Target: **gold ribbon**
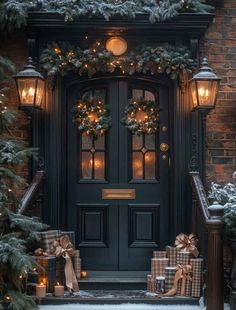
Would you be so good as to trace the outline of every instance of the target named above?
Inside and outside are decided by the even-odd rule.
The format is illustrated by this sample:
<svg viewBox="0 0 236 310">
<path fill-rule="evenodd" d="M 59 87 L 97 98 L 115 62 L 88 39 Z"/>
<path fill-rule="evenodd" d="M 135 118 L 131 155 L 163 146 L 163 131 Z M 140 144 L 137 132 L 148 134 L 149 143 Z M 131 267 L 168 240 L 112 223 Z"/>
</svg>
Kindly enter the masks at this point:
<svg viewBox="0 0 236 310">
<path fill-rule="evenodd" d="M 190 252 L 194 257 L 198 257 L 199 253 L 199 252 L 196 246 L 198 241 L 195 236 L 194 234 L 187 235 L 182 233 L 177 236 L 175 241 L 175 245 L 177 249 L 186 252 Z"/>
<path fill-rule="evenodd" d="M 65 260 L 65 269 L 64 267 L 67 290 L 68 288 L 69 292 L 71 292 L 78 291 L 79 287 L 78 288 L 78 283 L 76 278 L 73 266 L 71 257 L 75 255 L 75 251 L 72 244 L 69 239 L 68 235 L 64 235 L 57 241 L 53 241 L 54 252 L 53 254 L 57 257 L 63 257 Z"/>
</svg>

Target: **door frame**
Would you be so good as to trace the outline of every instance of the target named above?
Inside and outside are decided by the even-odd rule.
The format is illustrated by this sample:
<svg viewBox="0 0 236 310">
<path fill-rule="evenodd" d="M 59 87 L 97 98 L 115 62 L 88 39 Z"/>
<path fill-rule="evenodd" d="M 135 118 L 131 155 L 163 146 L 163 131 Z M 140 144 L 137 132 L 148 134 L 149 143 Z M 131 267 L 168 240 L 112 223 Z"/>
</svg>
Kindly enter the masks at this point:
<svg viewBox="0 0 236 310">
<path fill-rule="evenodd" d="M 54 88 L 48 91 L 45 131 L 45 159 L 47 174 L 45 198 L 44 220 L 54 228 L 63 229 L 67 229 L 67 190 L 66 177 L 67 153 L 65 148 L 67 132 L 66 131 L 66 89 L 74 85 L 81 85 L 93 81 L 111 78 L 129 79 L 155 83 L 170 87 L 169 96 L 170 100 L 169 115 L 169 122 L 170 130 L 169 134 L 170 152 L 169 185 L 170 189 L 169 200 L 169 212 L 170 216 L 169 225 L 169 241 L 172 242 L 177 234 L 183 231 L 188 231 L 191 225 L 190 221 L 191 211 L 190 205 L 191 201 L 191 193 L 188 180 L 189 163 L 191 156 L 191 108 L 186 87 L 181 87 L 177 81 L 173 81 L 164 75 L 151 76 L 147 75 L 143 76 L 127 76 L 111 74 L 98 76 L 94 78 L 79 77 L 73 73 L 63 78 L 57 77 Z"/>
</svg>

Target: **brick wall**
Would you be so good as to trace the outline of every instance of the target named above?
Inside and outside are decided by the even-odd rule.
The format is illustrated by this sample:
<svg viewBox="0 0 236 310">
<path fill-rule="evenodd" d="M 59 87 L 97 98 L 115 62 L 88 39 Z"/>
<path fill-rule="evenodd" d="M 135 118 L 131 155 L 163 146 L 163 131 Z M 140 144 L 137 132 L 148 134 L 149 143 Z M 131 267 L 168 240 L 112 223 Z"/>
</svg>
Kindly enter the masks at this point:
<svg viewBox="0 0 236 310">
<path fill-rule="evenodd" d="M 208 30 L 202 41 L 201 50 L 201 57 L 207 56 L 210 64 L 215 71 L 222 79 L 217 102 L 216 109 L 209 114 L 207 121 L 207 144 L 208 148 L 207 157 L 207 175 L 208 181 L 216 180 L 220 182 L 232 181 L 232 173 L 236 168 L 236 0 L 221 0 L 217 7 L 215 20 Z"/>
<path fill-rule="evenodd" d="M 0 43 L 0 55 L 6 57 L 10 59 L 15 63 L 17 71 L 23 68 L 26 63 L 27 55 L 27 42 L 25 34 L 21 32 L 13 35 L 8 35 L 7 39 L 3 38 Z M 29 138 L 29 122 L 24 112 L 19 112 L 19 117 L 14 127 L 10 128 L 13 135 L 20 139 L 27 142 Z M 8 93 L 9 103 L 8 101 L 8 106 L 18 108 L 18 101 L 17 94 L 14 81 L 9 82 L 11 83 L 7 83 L 7 86 L 11 89 Z M 27 179 L 29 173 L 28 164 L 16 168 L 17 173 Z M 24 188 L 19 188 L 17 191 L 17 196 L 21 197 L 24 192 Z"/>
</svg>

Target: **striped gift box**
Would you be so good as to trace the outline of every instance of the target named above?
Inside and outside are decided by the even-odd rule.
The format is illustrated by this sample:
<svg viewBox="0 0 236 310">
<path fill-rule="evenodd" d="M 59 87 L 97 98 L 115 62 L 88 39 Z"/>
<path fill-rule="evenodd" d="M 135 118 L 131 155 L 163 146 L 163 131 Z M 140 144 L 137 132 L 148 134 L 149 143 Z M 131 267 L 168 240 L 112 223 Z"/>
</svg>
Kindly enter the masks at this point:
<svg viewBox="0 0 236 310">
<path fill-rule="evenodd" d="M 203 264 L 203 259 L 201 258 L 197 258 L 193 259 L 190 259 L 190 263 L 192 267 L 193 276 L 192 277 L 192 283 L 191 296 L 194 297 L 201 297 L 202 278 Z"/>
<path fill-rule="evenodd" d="M 175 247 L 167 246 L 166 248 L 167 256 L 169 259 L 169 266 L 171 266 L 175 267 L 177 264 L 177 255 L 178 251 Z"/>
<path fill-rule="evenodd" d="M 147 291 L 151 292 L 155 292 L 156 290 L 156 286 L 155 279 L 151 276 L 153 275 L 147 275 Z"/>
<path fill-rule="evenodd" d="M 80 279 L 81 275 L 81 264 L 80 251 L 78 250 L 76 250 L 75 253 L 73 260 L 74 265 L 74 269 L 75 273 L 77 279 Z"/>
<path fill-rule="evenodd" d="M 51 231 L 39 232 L 38 234 L 41 240 L 40 245 L 41 248 L 46 252 L 50 253 L 53 241 L 58 240 L 60 238 L 61 234 L 60 230 L 49 230 Z"/>
<path fill-rule="evenodd" d="M 191 253 L 189 252 L 183 251 L 181 251 L 177 253 L 177 264 L 184 265 L 189 265 L 190 263 Z"/>
<path fill-rule="evenodd" d="M 166 291 L 169 291 L 172 287 L 174 283 L 174 280 L 176 271 L 176 267 L 166 267 L 165 270 L 165 287 Z"/>
<path fill-rule="evenodd" d="M 167 254 L 166 251 L 153 251 L 153 258 L 167 258 Z"/>
<path fill-rule="evenodd" d="M 154 279 L 156 279 L 157 276 L 165 276 L 165 268 L 168 266 L 169 262 L 168 258 L 152 258 L 151 263 L 151 273 Z"/>
</svg>

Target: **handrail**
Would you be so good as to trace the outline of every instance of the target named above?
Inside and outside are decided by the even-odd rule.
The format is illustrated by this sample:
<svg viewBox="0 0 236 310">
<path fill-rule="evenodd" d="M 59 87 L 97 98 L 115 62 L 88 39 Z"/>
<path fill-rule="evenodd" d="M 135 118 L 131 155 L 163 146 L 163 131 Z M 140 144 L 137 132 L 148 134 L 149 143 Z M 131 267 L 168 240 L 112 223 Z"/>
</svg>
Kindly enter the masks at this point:
<svg viewBox="0 0 236 310">
<path fill-rule="evenodd" d="M 19 204 L 20 206 L 18 210 L 18 213 L 21 214 L 25 214 L 26 212 L 32 205 L 37 199 L 40 193 L 45 175 L 45 171 L 41 170 L 42 171 L 37 171 L 29 187 L 23 196 Z"/>
<path fill-rule="evenodd" d="M 195 172 L 190 172 L 192 189 L 193 191 L 193 202 L 197 209 L 202 215 L 205 227 L 207 228 L 207 261 L 206 268 L 207 266 L 206 289 L 206 310 L 223 310 L 224 306 L 223 285 L 224 287 L 223 274 L 223 231 L 224 225 L 221 219 L 223 215 L 224 211 L 223 206 L 215 205 L 210 206 L 207 197 L 203 184 L 200 177 L 199 172 L 193 171 Z M 193 223 L 193 227 L 200 220 L 196 212 L 194 219 L 195 223 Z M 204 226 L 200 226 L 202 230 Z"/>
</svg>

